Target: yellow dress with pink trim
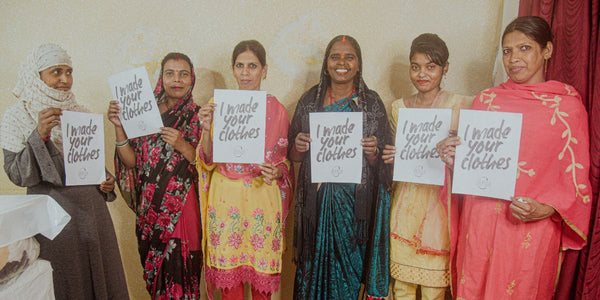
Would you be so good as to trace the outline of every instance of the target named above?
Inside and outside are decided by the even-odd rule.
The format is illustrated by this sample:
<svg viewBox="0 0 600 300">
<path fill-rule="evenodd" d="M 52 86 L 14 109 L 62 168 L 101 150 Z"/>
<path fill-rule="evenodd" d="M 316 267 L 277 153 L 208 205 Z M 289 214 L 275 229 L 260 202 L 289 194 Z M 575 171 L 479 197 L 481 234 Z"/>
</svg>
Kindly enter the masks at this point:
<svg viewBox="0 0 600 300">
<path fill-rule="evenodd" d="M 390 275 L 397 280 L 430 287 L 446 287 L 450 284 L 449 267 L 450 242 L 446 204 L 440 200 L 440 186 L 402 182 L 395 182 L 393 192 L 391 207 L 390 232 Z M 454 94 L 447 91 L 441 91 L 432 104 L 432 108 L 452 108 L 456 106 L 463 108 L 470 108 L 473 98 Z M 390 123 L 394 133 L 398 122 L 398 108 L 406 108 L 403 98 L 393 102 Z"/>
<path fill-rule="evenodd" d="M 200 186 L 200 198 L 202 215 L 203 245 L 205 261 L 205 276 L 207 283 L 217 288 L 233 288 L 245 282 L 251 284 L 253 288 L 263 293 L 270 294 L 278 290 L 282 265 L 282 254 L 284 247 L 284 222 L 291 202 L 293 175 L 291 165 L 287 159 L 287 137 L 289 121 L 285 107 L 274 97 L 269 95 L 267 99 L 267 110 L 265 152 L 265 162 L 278 166 L 284 175 L 269 185 L 265 183 L 258 164 L 218 163 L 207 161 L 201 150 L 202 145 L 198 146 L 198 167 Z"/>
</svg>

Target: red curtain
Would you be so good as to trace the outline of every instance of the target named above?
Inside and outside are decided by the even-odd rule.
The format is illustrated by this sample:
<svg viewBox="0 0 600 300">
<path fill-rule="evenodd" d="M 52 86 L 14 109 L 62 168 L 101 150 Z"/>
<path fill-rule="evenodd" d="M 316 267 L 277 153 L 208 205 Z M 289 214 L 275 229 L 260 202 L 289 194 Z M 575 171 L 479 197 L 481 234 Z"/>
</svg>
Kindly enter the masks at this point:
<svg viewBox="0 0 600 300">
<path fill-rule="evenodd" d="M 520 0 L 519 16 L 532 15 L 540 16 L 547 20 L 551 27 L 554 34 L 554 52 L 548 69 L 547 78 L 567 83 L 575 87 L 581 95 L 587 108 L 590 127 L 590 140 L 591 164 L 590 177 L 593 191 L 592 214 L 588 244 L 582 251 L 567 251 L 564 260 L 557 288 L 556 299 L 600 299 L 600 205 L 598 205 L 598 197 L 600 178 L 600 63 L 599 36 L 600 0 Z"/>
</svg>

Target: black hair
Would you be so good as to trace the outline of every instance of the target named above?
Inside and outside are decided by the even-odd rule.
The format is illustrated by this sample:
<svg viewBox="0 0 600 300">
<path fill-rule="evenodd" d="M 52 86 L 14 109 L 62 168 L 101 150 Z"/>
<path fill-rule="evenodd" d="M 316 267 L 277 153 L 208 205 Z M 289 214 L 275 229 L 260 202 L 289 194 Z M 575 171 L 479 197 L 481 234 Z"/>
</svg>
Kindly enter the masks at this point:
<svg viewBox="0 0 600 300">
<path fill-rule="evenodd" d="M 432 62 L 440 66 L 445 67 L 448 61 L 449 56 L 449 52 L 447 47 L 445 43 L 437 34 L 429 33 L 424 33 L 416 37 L 412 42 L 409 57 L 411 60 L 416 53 L 422 53 L 426 55 L 430 58 Z"/>
<path fill-rule="evenodd" d="M 176 52 L 170 52 L 165 56 L 161 62 L 161 77 L 165 65 L 167 61 L 172 60 L 177 60 L 182 59 L 188 63 L 190 67 L 190 71 L 193 71 L 193 65 L 189 57 L 186 55 L 182 53 Z"/>
<path fill-rule="evenodd" d="M 507 34 L 515 31 L 519 31 L 521 32 L 538 43 L 542 49 L 546 48 L 547 44 L 553 40 L 553 35 L 550 27 L 546 20 L 538 16 L 523 16 L 515 19 L 510 23 L 506 27 L 502 36 L 502 42 Z"/>
<path fill-rule="evenodd" d="M 266 64 L 266 51 L 262 44 L 255 40 L 245 40 L 238 43 L 235 47 L 233 51 L 232 58 L 232 66 L 234 65 L 237 58 L 240 54 L 246 51 L 251 51 L 258 59 L 263 68 Z"/>
</svg>

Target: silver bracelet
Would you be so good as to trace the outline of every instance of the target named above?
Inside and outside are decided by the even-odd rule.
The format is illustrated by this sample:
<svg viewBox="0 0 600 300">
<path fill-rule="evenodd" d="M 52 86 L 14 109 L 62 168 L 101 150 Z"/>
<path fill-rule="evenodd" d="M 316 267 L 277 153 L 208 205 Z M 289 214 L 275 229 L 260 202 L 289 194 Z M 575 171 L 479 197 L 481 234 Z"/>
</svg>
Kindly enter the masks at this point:
<svg viewBox="0 0 600 300">
<path fill-rule="evenodd" d="M 127 145 L 129 141 L 127 138 L 126 140 L 125 140 L 121 142 L 119 142 L 115 141 L 115 146 L 118 147 L 123 147 Z"/>
</svg>

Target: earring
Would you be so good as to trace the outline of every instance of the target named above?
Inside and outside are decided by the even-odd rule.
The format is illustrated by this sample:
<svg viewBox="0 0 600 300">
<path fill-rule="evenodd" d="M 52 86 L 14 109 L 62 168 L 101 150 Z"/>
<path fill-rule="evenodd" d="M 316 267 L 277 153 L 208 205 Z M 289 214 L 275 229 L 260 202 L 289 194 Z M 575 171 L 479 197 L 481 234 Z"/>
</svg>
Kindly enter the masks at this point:
<svg viewBox="0 0 600 300">
<path fill-rule="evenodd" d="M 548 69 L 547 68 L 548 60 L 547 57 L 544 61 L 544 67 L 543 71 L 545 75 L 546 74 Z"/>
</svg>

